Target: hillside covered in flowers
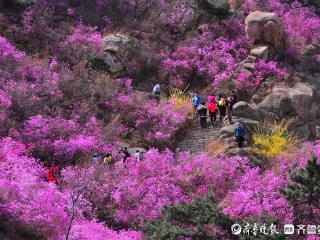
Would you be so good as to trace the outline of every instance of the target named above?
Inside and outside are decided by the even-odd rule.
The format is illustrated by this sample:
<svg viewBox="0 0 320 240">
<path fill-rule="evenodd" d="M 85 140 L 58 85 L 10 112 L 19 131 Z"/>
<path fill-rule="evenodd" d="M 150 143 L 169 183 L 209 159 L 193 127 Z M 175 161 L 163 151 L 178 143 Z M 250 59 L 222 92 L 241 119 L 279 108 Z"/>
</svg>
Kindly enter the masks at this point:
<svg viewBox="0 0 320 240">
<path fill-rule="evenodd" d="M 57 0 L 0 0 L 0 240 L 156 240 L 303 239 L 320 240 L 320 2 L 316 0 Z M 206 109 L 216 109 L 217 115 L 201 115 L 201 109 L 194 109 L 192 97 L 200 95 Z M 231 94 L 236 95 L 238 101 L 230 102 L 223 116 L 219 99 Z M 237 127 L 244 128 L 243 144 L 238 142 Z M 283 227 L 289 224 L 295 228 L 293 234 Z"/>
</svg>

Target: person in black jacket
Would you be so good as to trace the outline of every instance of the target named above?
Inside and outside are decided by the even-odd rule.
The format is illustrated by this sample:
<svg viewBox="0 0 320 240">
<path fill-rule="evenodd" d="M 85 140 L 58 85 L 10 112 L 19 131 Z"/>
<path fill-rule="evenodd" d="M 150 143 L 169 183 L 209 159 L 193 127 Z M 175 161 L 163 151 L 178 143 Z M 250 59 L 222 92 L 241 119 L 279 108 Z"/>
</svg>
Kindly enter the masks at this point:
<svg viewBox="0 0 320 240">
<path fill-rule="evenodd" d="M 228 98 L 227 107 L 227 112 L 230 125 L 234 123 L 232 121 L 233 111 L 233 107 L 236 102 L 237 104 L 237 97 L 235 91 L 232 91 L 232 92 Z"/>
<path fill-rule="evenodd" d="M 127 158 L 131 157 L 131 155 L 128 150 L 127 147 L 125 147 L 121 149 L 120 152 L 121 153 L 123 154 L 122 160 L 124 161 L 122 162 L 126 162 Z"/>
<path fill-rule="evenodd" d="M 197 111 L 199 115 L 200 119 L 200 124 L 202 128 L 206 128 L 207 126 L 207 107 L 206 107 L 204 102 L 203 102 L 197 107 Z"/>
</svg>

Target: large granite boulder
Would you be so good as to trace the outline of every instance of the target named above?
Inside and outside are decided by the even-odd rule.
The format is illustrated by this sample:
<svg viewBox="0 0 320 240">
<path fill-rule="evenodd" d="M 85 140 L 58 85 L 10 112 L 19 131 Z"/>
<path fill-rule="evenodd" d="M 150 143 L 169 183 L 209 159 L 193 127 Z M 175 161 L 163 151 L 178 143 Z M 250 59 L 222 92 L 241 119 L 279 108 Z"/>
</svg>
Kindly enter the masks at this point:
<svg viewBox="0 0 320 240">
<path fill-rule="evenodd" d="M 308 119 L 316 117 L 318 112 L 316 106 L 316 101 L 314 98 L 314 92 L 312 88 L 308 84 L 302 83 L 297 83 L 294 87 L 288 88 L 274 88 L 271 94 L 269 95 L 258 105 L 260 110 L 266 111 L 274 114 L 281 119 L 287 116 L 292 117 L 297 117 L 301 119 Z"/>
<path fill-rule="evenodd" d="M 249 55 L 240 65 L 243 69 L 249 71 L 253 71 L 254 68 L 257 61 L 261 59 L 267 61 L 274 59 L 280 53 L 284 51 L 285 45 L 285 36 L 282 23 L 279 17 L 274 13 L 256 11 L 251 13 L 246 17 L 245 22 L 245 30 L 248 37 L 254 43 Z"/>
<path fill-rule="evenodd" d="M 138 40 L 136 39 L 123 34 L 111 34 L 106 36 L 105 36 L 103 40 L 103 48 L 105 52 L 108 52 L 116 54 L 120 56 L 121 57 L 126 57 L 131 54 L 136 52 L 138 47 L 139 47 Z"/>
<path fill-rule="evenodd" d="M 275 48 L 276 51 L 280 51 L 283 50 L 284 41 L 284 35 L 283 26 L 279 17 L 274 13 L 256 11 L 249 14 L 245 20 L 245 28 L 248 38 L 253 40 L 257 44 L 267 44 Z"/>
<path fill-rule="evenodd" d="M 301 61 L 301 66 L 303 71 L 311 72 L 312 73 L 316 72 L 320 72 L 320 46 L 315 44 L 310 44 L 312 45 L 308 45 L 304 51 Z"/>
<path fill-rule="evenodd" d="M 244 3 L 246 1 L 242 0 L 230 0 L 229 3 L 230 9 L 234 11 L 239 9 Z"/>
<path fill-rule="evenodd" d="M 137 39 L 128 36 L 123 34 L 110 34 L 105 36 L 103 40 L 103 49 L 105 53 L 104 56 L 104 62 L 107 67 L 107 69 L 111 74 L 115 74 L 125 70 L 126 66 L 125 63 L 130 61 L 139 56 L 140 52 L 140 47 Z"/>
<path fill-rule="evenodd" d="M 237 117 L 240 117 L 250 119 L 257 119 L 257 112 L 255 108 L 246 102 L 242 101 L 240 101 L 234 105 L 233 110 L 233 115 Z"/>
</svg>

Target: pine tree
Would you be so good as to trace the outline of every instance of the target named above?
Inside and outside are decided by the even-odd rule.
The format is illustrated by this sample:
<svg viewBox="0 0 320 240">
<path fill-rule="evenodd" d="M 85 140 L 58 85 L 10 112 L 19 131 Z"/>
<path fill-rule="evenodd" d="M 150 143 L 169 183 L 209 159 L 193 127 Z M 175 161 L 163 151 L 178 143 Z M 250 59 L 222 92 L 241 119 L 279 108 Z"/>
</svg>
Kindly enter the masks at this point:
<svg viewBox="0 0 320 240">
<path fill-rule="evenodd" d="M 287 238 L 281 231 L 277 234 L 271 235 L 270 234 L 264 235 L 259 232 L 254 236 L 252 232 L 248 235 L 242 232 L 240 235 L 231 235 L 231 227 L 235 222 L 227 216 L 222 213 L 211 194 L 207 196 L 205 197 L 197 197 L 193 202 L 189 203 L 182 202 L 176 205 L 168 205 L 163 208 L 162 215 L 158 220 L 147 222 L 143 229 L 146 234 L 144 240 L 183 240 L 187 239 L 194 240 L 229 240 L 233 239 L 244 240 L 283 240 Z M 237 223 L 243 227 L 248 224 L 252 227 L 255 225 L 259 230 L 262 225 L 269 226 L 273 223 L 276 224 L 276 219 L 267 218 L 262 224 L 253 219 L 248 221 L 241 221 Z"/>
<path fill-rule="evenodd" d="M 146 240 L 178 240 L 188 238 L 195 240 L 225 239 L 230 239 L 229 231 L 233 222 L 232 220 L 221 212 L 217 206 L 212 196 L 210 196 L 196 198 L 191 204 L 183 202 L 176 205 L 169 205 L 164 207 L 162 213 L 162 217 L 157 220 L 148 222 L 143 229 L 147 235 Z"/>
<path fill-rule="evenodd" d="M 287 199 L 293 207 L 299 208 L 299 211 L 295 212 L 300 212 L 301 216 L 306 215 L 308 216 L 308 220 L 312 221 L 313 217 L 313 209 L 320 209 L 320 164 L 317 163 L 317 159 L 314 155 L 308 162 L 305 168 L 294 171 L 290 171 L 289 173 L 292 183 L 289 183 L 286 188 L 280 191 L 285 195 Z"/>
<path fill-rule="evenodd" d="M 215 15 L 220 18 L 223 19 L 228 17 L 231 15 L 230 8 L 230 7 L 227 1 L 208 0 L 196 0 L 196 1 L 198 8 L 204 10 L 209 13 Z"/>
</svg>

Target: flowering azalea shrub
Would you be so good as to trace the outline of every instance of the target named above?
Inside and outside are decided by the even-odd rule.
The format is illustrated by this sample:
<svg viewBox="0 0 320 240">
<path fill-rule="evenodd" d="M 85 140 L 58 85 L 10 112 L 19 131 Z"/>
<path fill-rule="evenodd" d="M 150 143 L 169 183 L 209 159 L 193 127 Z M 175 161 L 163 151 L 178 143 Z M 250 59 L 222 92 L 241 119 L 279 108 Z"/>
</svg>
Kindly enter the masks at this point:
<svg viewBox="0 0 320 240">
<path fill-rule="evenodd" d="M 82 59 L 90 54 L 102 54 L 102 36 L 100 32 L 98 32 L 96 28 L 84 25 L 83 23 L 79 23 L 75 28 L 71 34 L 66 37 L 66 38 L 60 45 L 58 54 L 59 60 L 66 62 L 72 66 L 77 64 L 80 59 Z"/>
<path fill-rule="evenodd" d="M 10 108 L 12 104 L 11 101 L 10 96 L 9 98 L 5 92 L 1 90 L 0 93 L 0 123 L 3 123 L 7 116 L 8 109 Z"/>
<path fill-rule="evenodd" d="M 273 61 L 270 61 L 267 63 L 261 59 L 255 66 L 253 70 L 253 72 L 244 71 L 239 73 L 237 78 L 235 80 L 235 86 L 237 90 L 243 92 L 254 93 L 261 85 L 261 84 L 265 79 L 270 78 L 275 78 L 278 80 L 283 80 L 286 72 L 285 68 L 278 67 L 278 63 Z"/>
<path fill-rule="evenodd" d="M 70 220 L 70 212 L 72 209 L 69 203 L 69 196 L 68 192 L 61 192 L 55 186 L 44 181 L 44 169 L 35 160 L 24 155 L 25 149 L 24 145 L 9 138 L 1 139 L 0 162 L 1 167 L 0 176 L 1 200 L 0 209 L 1 215 L 6 215 L 21 220 L 24 224 L 29 225 L 34 227 L 38 233 L 46 239 L 54 240 L 64 238 L 67 231 L 67 224 Z M 71 239 L 87 239 L 89 235 L 94 239 L 102 239 L 105 237 L 112 239 L 140 239 L 141 235 L 137 232 L 131 231 L 122 231 L 118 233 L 107 228 L 103 224 L 85 219 L 82 214 L 81 204 L 76 206 L 78 214 L 74 220 L 74 224 L 71 230 Z M 77 178 L 72 181 L 76 183 L 79 178 Z M 70 183 L 72 178 L 69 177 Z"/>
<path fill-rule="evenodd" d="M 64 223 L 69 218 L 64 210 L 66 199 L 62 193 L 56 190 L 54 186 L 48 184 L 43 181 L 44 172 L 43 168 L 34 161 L 35 160 L 22 155 L 25 151 L 24 145 L 9 138 L 1 139 L 1 178 L 0 182 L 1 194 L 1 213 L 9 215 L 19 219 L 28 224 L 37 226 L 40 230 L 42 234 L 47 236 L 52 239 L 53 236 L 57 236 L 65 231 Z"/>
<path fill-rule="evenodd" d="M 145 219 L 153 219 L 157 217 L 162 206 L 172 203 L 176 203 L 182 200 L 188 200 L 188 196 L 186 196 L 180 186 L 177 184 L 176 179 L 177 174 L 175 171 L 173 156 L 172 152 L 167 151 L 162 154 L 153 150 L 145 154 L 143 162 L 130 161 L 125 165 L 117 166 L 118 176 L 118 183 L 116 188 L 112 193 L 112 197 L 114 201 L 114 208 L 116 209 L 115 218 L 120 221 L 130 224 L 142 224 Z"/>
<path fill-rule="evenodd" d="M 196 75 L 200 78 L 209 78 L 215 85 L 219 85 L 223 81 L 229 80 L 237 69 L 237 63 L 244 59 L 246 57 L 248 50 L 246 43 L 244 34 L 231 39 L 230 39 L 225 36 L 220 36 L 214 32 L 209 31 L 194 39 L 191 43 L 184 46 L 180 46 L 171 54 L 169 58 L 164 60 L 163 63 L 164 67 L 171 73 L 171 82 L 173 85 L 182 86 L 189 82 L 193 82 Z M 237 20 L 231 21 L 229 23 L 240 24 Z"/>
<path fill-rule="evenodd" d="M 75 119 L 69 120 L 59 117 L 48 117 L 40 115 L 37 115 L 24 122 L 24 127 L 22 133 L 22 137 L 28 146 L 28 150 L 32 152 L 36 157 L 42 158 L 59 160 L 65 163 L 76 161 L 76 157 L 80 154 L 85 156 L 89 153 L 96 151 L 102 150 L 103 145 L 97 137 L 101 134 L 101 130 L 95 118 L 91 118 L 89 122 L 81 126 Z"/>
<path fill-rule="evenodd" d="M 4 93 L 5 91 L 6 99 L 3 103 L 3 107 L 7 108 L 10 113 L 18 122 L 38 113 L 47 113 L 51 111 L 54 104 L 56 104 L 62 98 L 62 94 L 59 88 L 60 77 L 58 72 L 43 61 L 39 60 L 32 60 L 26 56 L 23 52 L 16 50 L 14 46 L 8 42 L 5 38 L 0 37 L 0 70 L 2 77 L 0 81 L 1 83 L 1 89 Z M 9 108 L 9 102 L 11 102 Z"/>
<path fill-rule="evenodd" d="M 219 200 L 223 199 L 227 192 L 232 188 L 248 167 L 249 159 L 238 157 L 227 158 L 229 157 L 212 158 L 206 155 L 195 157 L 190 156 L 188 153 L 181 153 L 176 159 L 171 151 L 167 150 L 162 153 L 154 149 L 144 154 L 143 161 L 139 162 L 132 158 L 128 159 L 125 163 L 121 161 L 115 164 L 112 168 L 101 166 L 89 175 L 82 175 L 83 170 L 71 168 L 63 176 L 73 175 L 78 182 L 85 182 L 93 176 L 96 181 L 89 181 L 83 193 L 84 198 L 97 210 L 93 212 L 111 224 L 116 223 L 121 226 L 124 224 L 128 226 L 142 225 L 147 220 L 154 219 L 160 214 L 160 210 L 164 205 L 176 203 L 183 201 L 189 202 L 194 196 L 201 195 L 206 195 L 211 188 L 215 188 L 214 192 Z M 70 177 L 64 178 L 61 181 L 68 183 Z M 70 190 L 77 189 L 79 187 L 69 187 Z"/>
<path fill-rule="evenodd" d="M 118 162 L 111 168 L 102 166 L 92 172 L 96 179 L 88 184 L 83 196 L 90 204 L 96 208 L 95 215 L 105 218 L 111 223 L 117 222 L 120 227 L 124 224 L 128 226 L 143 225 L 145 221 L 158 218 L 161 207 L 183 201 L 190 202 L 195 196 L 207 194 L 213 187 L 216 200 L 220 208 L 233 219 L 239 221 L 247 221 L 253 219 L 263 222 L 271 218 L 277 219 L 279 223 L 294 221 L 297 216 L 293 208 L 281 192 L 280 189 L 286 186 L 290 180 L 288 170 L 293 168 L 297 169 L 305 166 L 307 160 L 312 153 L 300 153 L 293 161 L 282 157 L 275 164 L 274 169 L 264 170 L 258 167 L 251 168 L 249 159 L 238 157 L 210 157 L 204 154 L 199 156 L 191 156 L 186 153 L 182 153 L 175 159 L 172 152 L 168 151 L 161 152 L 151 150 L 144 154 L 143 161 L 139 162 L 132 158 L 127 159 L 126 163 Z M 81 175 L 79 171 L 76 178 L 81 183 Z M 319 148 L 316 144 L 313 151 Z M 109 217 L 104 216 L 109 213 Z"/>
<path fill-rule="evenodd" d="M 75 240 L 91 239 L 93 240 L 97 239 L 120 240 L 141 240 L 142 238 L 142 234 L 136 231 L 131 230 L 127 231 L 122 231 L 118 232 L 110 229 L 107 229 L 103 224 L 92 221 L 91 222 L 85 221 L 82 222 L 78 221 L 80 222 L 75 223 L 72 230 L 70 237 L 70 239 Z"/>
<path fill-rule="evenodd" d="M 224 213 L 235 219 L 242 220 L 256 219 L 265 220 L 268 216 L 277 219 L 279 223 L 282 223 L 298 221 L 308 221 L 311 219 L 308 214 L 304 215 L 302 213 L 311 211 L 315 214 L 319 214 L 319 209 L 307 204 L 299 204 L 299 206 L 292 206 L 289 202 L 289 200 L 295 201 L 296 197 L 289 199 L 284 195 L 282 190 L 288 185 L 292 183 L 289 173 L 301 170 L 306 172 L 306 170 L 302 170 L 306 168 L 310 159 L 314 156 L 319 159 L 319 143 L 314 144 L 307 144 L 307 146 L 301 148 L 296 152 L 294 157 L 290 158 L 283 156 L 276 158 L 277 161 L 273 161 L 273 165 L 271 170 L 263 170 L 258 167 L 252 168 L 242 175 L 236 184 L 234 189 L 230 191 L 220 204 L 223 209 Z M 319 167 L 319 160 L 317 160 L 317 163 Z"/>
<path fill-rule="evenodd" d="M 248 220 L 254 218 L 259 218 L 263 222 L 264 218 L 271 217 L 278 218 L 282 223 L 293 222 L 293 210 L 282 194 L 279 191 L 280 187 L 284 187 L 287 181 L 271 172 L 267 171 L 262 174 L 259 173 L 260 169 L 257 167 L 250 170 L 244 174 L 237 184 L 238 184 L 235 190 L 229 192 L 224 202 L 225 206 L 223 209 L 224 213 L 235 219 Z"/>
<path fill-rule="evenodd" d="M 143 142 L 152 145 L 161 147 L 166 142 L 170 141 L 179 128 L 186 122 L 189 111 L 189 105 L 182 109 L 176 108 L 175 104 L 169 101 L 162 101 L 158 102 L 149 98 L 146 94 L 139 94 L 138 92 L 134 92 L 131 85 L 133 80 L 129 79 L 118 79 L 116 82 L 118 86 L 118 89 L 111 98 L 107 100 L 106 105 L 113 109 L 118 115 L 118 121 L 121 128 L 116 129 L 121 133 L 126 133 L 122 136 L 138 136 L 145 141 Z"/>
<path fill-rule="evenodd" d="M 160 16 L 161 24 L 169 26 L 176 31 L 183 32 L 187 31 L 186 30 L 190 25 L 194 19 L 195 13 L 194 9 L 190 6 L 190 1 L 188 0 L 179 0 L 174 2 L 166 1 L 159 1 L 160 11 Z"/>
<path fill-rule="evenodd" d="M 318 202 L 304 202 L 306 196 L 311 196 L 319 181 L 312 177 L 318 168 L 320 156 L 319 143 L 309 144 L 308 150 L 296 149 L 293 154 L 284 155 L 282 150 L 290 143 L 280 135 L 253 138 L 263 154 L 268 155 L 267 163 L 255 168 L 249 158 L 223 155 L 215 148 L 228 143 L 214 142 L 208 147 L 209 154 L 193 155 L 186 152 L 170 151 L 176 133 L 184 127 L 192 107 L 189 96 L 179 90 L 171 92 L 171 96 L 158 99 L 145 92 L 156 80 L 164 87 L 162 96 L 166 94 L 165 89 L 189 87 L 202 93 L 214 87 L 225 91 L 230 88 L 253 95 L 265 79 L 282 80 L 289 66 L 284 66 L 283 62 L 258 62 L 251 73 L 240 72 L 239 65 L 248 55 L 250 44 L 245 34 L 244 19 L 249 12 L 256 10 L 273 11 L 282 18 L 288 39 L 289 53 L 296 56 L 307 44 L 319 42 L 319 18 L 308 4 L 304 5 L 299 1 L 247 1 L 231 14 L 224 6 L 214 3 L 208 8 L 191 0 L 100 0 L 95 1 L 87 0 L 57 1 L 37 0 L 30 7 L 7 11 L 0 10 L 0 143 L 0 215 L 14 224 L 20 223 L 37 236 L 51 240 L 65 239 L 73 240 L 96 239 L 139 240 L 145 237 L 139 231 L 147 221 L 162 217 L 161 209 L 167 205 L 193 206 L 197 197 L 213 192 L 216 204 L 206 197 L 206 206 L 214 206 L 214 212 L 224 212 L 233 221 L 262 221 L 275 217 L 279 223 L 292 222 L 307 222 L 319 215 Z M 129 64 L 122 62 L 128 70 L 112 75 L 102 67 L 93 66 L 104 54 L 102 48 L 103 35 L 120 32 L 136 39 L 141 45 L 141 56 L 134 55 Z M 119 139 L 134 146 L 153 147 L 144 154 L 142 162 L 130 157 L 123 161 L 123 153 L 118 152 Z M 56 185 L 48 183 L 44 165 L 56 162 L 60 171 Z M 100 164 L 88 166 L 93 154 L 98 152 Z M 111 153 L 113 160 L 108 164 L 101 164 L 105 153 Z M 214 230 L 206 224 L 205 228 L 211 237 Z M 304 179 L 312 181 L 312 186 L 305 188 Z M 143 62 L 137 71 L 136 58 Z M 298 189 L 299 197 L 291 197 L 297 194 L 289 189 Z M 202 222 L 209 223 L 204 214 Z"/>
</svg>

